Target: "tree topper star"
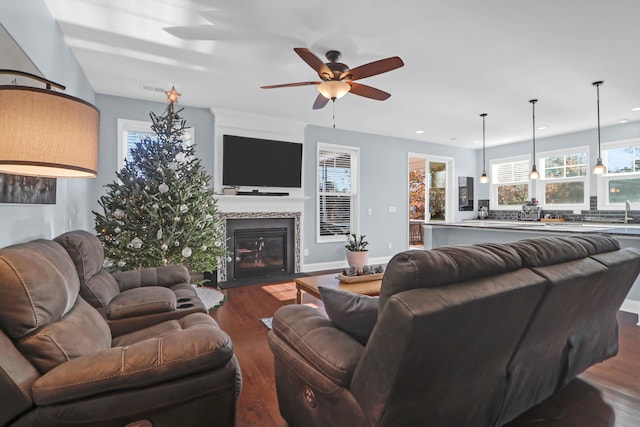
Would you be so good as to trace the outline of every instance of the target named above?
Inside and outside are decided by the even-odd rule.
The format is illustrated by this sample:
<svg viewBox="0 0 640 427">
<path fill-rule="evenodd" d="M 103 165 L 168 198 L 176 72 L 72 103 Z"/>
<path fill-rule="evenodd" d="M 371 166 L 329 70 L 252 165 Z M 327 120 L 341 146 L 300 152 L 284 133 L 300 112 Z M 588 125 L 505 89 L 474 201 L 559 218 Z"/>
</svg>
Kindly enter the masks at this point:
<svg viewBox="0 0 640 427">
<path fill-rule="evenodd" d="M 176 103 L 178 103 L 178 98 L 182 95 L 176 91 L 174 86 L 173 85 L 170 91 L 164 91 L 167 96 L 167 102 L 171 104 Z"/>
</svg>

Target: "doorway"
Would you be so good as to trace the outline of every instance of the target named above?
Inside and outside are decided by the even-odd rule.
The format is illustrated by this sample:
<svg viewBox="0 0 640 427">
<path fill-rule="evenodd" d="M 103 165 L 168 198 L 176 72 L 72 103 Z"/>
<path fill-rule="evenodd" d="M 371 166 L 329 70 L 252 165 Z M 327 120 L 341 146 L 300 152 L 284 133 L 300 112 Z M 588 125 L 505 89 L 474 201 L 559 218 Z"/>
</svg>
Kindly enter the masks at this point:
<svg viewBox="0 0 640 427">
<path fill-rule="evenodd" d="M 410 153 L 408 161 L 408 185 L 409 247 L 424 247 L 424 222 L 431 222 L 446 221 L 449 214 L 449 220 L 453 220 L 453 213 L 451 196 L 453 192 L 451 188 L 453 167 L 453 159 L 441 157 Z"/>
</svg>

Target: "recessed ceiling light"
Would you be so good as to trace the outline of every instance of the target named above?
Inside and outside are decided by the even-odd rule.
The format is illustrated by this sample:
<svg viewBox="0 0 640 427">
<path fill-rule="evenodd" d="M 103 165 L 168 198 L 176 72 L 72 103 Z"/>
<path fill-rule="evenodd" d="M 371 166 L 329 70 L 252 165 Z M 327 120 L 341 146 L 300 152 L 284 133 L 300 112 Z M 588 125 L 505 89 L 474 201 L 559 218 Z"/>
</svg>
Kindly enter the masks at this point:
<svg viewBox="0 0 640 427">
<path fill-rule="evenodd" d="M 457 138 L 455 137 L 451 137 L 450 140 L 453 141 L 457 140 Z"/>
<path fill-rule="evenodd" d="M 538 127 L 537 130 L 545 130 L 548 128 L 545 126 L 540 126 L 542 127 Z"/>
<path fill-rule="evenodd" d="M 414 133 L 419 134 L 423 134 L 424 132 L 424 130 L 418 130 Z"/>
<path fill-rule="evenodd" d="M 476 140 L 472 141 L 474 144 L 477 144 L 481 142 L 480 140 Z"/>
<path fill-rule="evenodd" d="M 634 107 L 636 108 L 632 108 L 631 111 L 640 111 L 640 107 Z"/>
<path fill-rule="evenodd" d="M 618 120 L 619 123 L 627 123 L 628 121 L 629 120 L 625 118 L 623 119 Z"/>
</svg>

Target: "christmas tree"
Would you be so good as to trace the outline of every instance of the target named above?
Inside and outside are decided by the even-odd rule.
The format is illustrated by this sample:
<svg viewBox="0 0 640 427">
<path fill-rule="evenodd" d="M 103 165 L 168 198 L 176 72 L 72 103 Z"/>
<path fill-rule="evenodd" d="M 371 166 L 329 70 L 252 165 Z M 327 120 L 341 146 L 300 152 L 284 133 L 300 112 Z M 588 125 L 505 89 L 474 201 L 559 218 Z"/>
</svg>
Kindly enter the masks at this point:
<svg viewBox="0 0 640 427">
<path fill-rule="evenodd" d="M 200 162 L 194 155 L 194 144 L 185 138 L 186 121 L 179 116 L 182 109 L 175 111 L 174 106 L 179 95 L 173 87 L 168 94 L 168 106 L 160 118 L 151 111 L 152 129 L 156 137 L 145 137 L 130 150 L 131 159 L 126 159 L 124 167 L 116 173 L 118 179 L 107 185 L 107 194 L 99 198 L 103 213 L 94 212 L 97 233 L 104 246 L 106 268 L 116 271 L 172 264 L 182 264 L 194 272 L 212 272 L 227 257 L 223 224 L 213 194 L 208 185 L 210 179 Z"/>
</svg>

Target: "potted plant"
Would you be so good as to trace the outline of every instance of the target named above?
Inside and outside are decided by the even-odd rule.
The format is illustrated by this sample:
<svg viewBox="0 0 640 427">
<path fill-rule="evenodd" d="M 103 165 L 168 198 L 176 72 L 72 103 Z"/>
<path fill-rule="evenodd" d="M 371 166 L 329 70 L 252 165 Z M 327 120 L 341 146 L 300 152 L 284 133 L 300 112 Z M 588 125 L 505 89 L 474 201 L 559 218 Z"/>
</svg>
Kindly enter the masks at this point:
<svg viewBox="0 0 640 427">
<path fill-rule="evenodd" d="M 347 261 L 349 266 L 355 266 L 359 274 L 361 274 L 363 266 L 368 265 L 368 251 L 366 247 L 369 243 L 365 239 L 365 235 L 358 236 L 354 233 L 352 233 L 348 236 L 346 246 L 345 244 Z"/>
</svg>

